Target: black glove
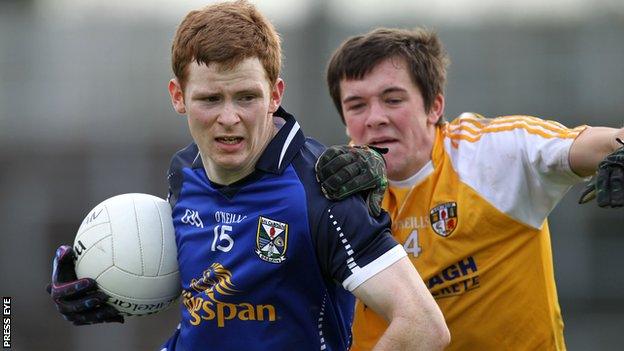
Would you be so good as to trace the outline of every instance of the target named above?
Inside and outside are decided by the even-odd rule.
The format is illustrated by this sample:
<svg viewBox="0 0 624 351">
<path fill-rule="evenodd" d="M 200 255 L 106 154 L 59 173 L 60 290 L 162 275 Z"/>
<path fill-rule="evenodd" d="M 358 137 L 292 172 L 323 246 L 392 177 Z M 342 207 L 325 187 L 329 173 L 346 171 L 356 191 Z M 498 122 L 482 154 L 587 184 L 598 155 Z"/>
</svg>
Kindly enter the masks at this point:
<svg viewBox="0 0 624 351">
<path fill-rule="evenodd" d="M 580 198 L 578 203 L 583 204 L 597 198 L 598 207 L 620 207 L 624 206 L 624 143 L 620 138 L 615 139 L 623 146 L 605 157 L 605 159 L 599 164 L 596 176 L 591 179 L 587 185 Z"/>
<path fill-rule="evenodd" d="M 61 245 L 57 250 L 53 261 L 52 278 L 52 282 L 45 288 L 51 296 L 58 310 L 66 320 L 70 321 L 75 325 L 82 325 L 109 322 L 118 322 L 123 323 L 123 316 L 112 306 L 105 304 L 109 297 L 104 293 L 98 290 L 96 280 L 89 278 L 77 279 L 74 267 L 74 263 L 75 257 L 71 246 L 65 245 Z"/>
<path fill-rule="evenodd" d="M 365 146 L 356 146 L 341 145 L 328 147 L 319 158 L 315 166 L 317 179 L 325 196 L 331 200 L 340 200 L 353 194 L 361 192 L 365 197 L 370 214 L 376 217 L 381 213 L 381 202 L 388 183 L 386 175 L 385 161 L 381 153 L 386 153 L 388 149 Z"/>
</svg>

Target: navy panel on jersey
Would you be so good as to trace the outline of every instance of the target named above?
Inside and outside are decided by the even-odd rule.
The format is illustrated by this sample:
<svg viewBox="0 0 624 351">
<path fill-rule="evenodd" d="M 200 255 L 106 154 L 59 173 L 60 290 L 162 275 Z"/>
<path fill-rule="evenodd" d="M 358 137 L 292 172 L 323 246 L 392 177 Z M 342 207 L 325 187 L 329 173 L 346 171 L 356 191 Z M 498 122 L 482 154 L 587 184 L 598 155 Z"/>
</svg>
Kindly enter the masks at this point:
<svg viewBox="0 0 624 351">
<path fill-rule="evenodd" d="M 275 115 L 283 118 L 286 122 L 264 152 L 251 175 L 227 187 L 213 183 L 207 178 L 196 147 L 192 145 L 175 155 L 169 172 L 170 194 L 183 290 L 180 328 L 169 342 L 184 350 L 270 350 L 348 350 L 350 345 L 354 298 L 341 284 L 352 277 L 359 268 L 381 257 L 397 245 L 388 233 L 389 221 L 387 216 L 378 220 L 370 219 L 364 202 L 358 196 L 339 202 L 331 202 L 324 198 L 314 176 L 314 164 L 323 146 L 311 140 L 306 140 L 293 117 L 280 108 Z M 169 351 L 177 348 L 173 345 L 166 345 Z"/>
</svg>

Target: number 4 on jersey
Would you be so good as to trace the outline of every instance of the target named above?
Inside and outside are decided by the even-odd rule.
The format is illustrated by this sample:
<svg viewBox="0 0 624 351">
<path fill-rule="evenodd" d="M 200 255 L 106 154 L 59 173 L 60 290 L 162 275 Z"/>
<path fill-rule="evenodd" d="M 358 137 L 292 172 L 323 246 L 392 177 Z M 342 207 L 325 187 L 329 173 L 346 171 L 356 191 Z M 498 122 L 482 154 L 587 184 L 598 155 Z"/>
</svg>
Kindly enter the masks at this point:
<svg viewBox="0 0 624 351">
<path fill-rule="evenodd" d="M 403 245 L 404 248 L 407 253 L 413 255 L 413 257 L 418 257 L 420 253 L 422 250 L 420 246 L 419 247 L 418 236 L 418 230 L 413 230 L 410 234 L 406 240 Z"/>
</svg>

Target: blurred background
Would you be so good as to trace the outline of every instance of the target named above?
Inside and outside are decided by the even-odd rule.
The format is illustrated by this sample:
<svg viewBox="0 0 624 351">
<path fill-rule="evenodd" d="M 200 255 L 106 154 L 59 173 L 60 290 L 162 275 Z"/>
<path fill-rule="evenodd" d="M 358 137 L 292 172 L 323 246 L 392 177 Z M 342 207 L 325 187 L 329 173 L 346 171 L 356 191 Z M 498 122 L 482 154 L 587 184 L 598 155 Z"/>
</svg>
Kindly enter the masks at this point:
<svg viewBox="0 0 624 351">
<path fill-rule="evenodd" d="M 0 248 L 0 295 L 12 297 L 12 341 L 14 350 L 156 350 L 177 325 L 178 308 L 153 316 L 129 320 L 124 324 L 75 328 L 58 316 L 44 288 L 49 279 L 51 257 L 58 244 L 70 243 L 84 215 L 101 200 L 120 193 L 143 192 L 166 197 L 165 172 L 172 154 L 190 141 L 185 120 L 173 112 L 166 87 L 171 75 L 169 61 L 171 40 L 178 23 L 189 10 L 205 5 L 207 1 L 141 0 L 0 0 L 0 221 L 3 225 Z M 344 131 L 324 85 L 324 67 L 333 50 L 344 38 L 381 26 L 413 27 L 421 24 L 438 31 L 453 61 L 448 75 L 446 119 L 450 119 L 467 110 L 488 116 L 526 114 L 560 121 L 569 127 L 581 124 L 622 126 L 624 122 L 624 3 L 620 0 L 479 0 L 396 1 L 348 0 L 257 1 L 258 6 L 276 25 L 283 38 L 285 57 L 283 75 L 287 83 L 284 106 L 296 115 L 306 134 L 330 144 L 347 142 Z M 581 186 L 574 187 L 550 217 L 555 269 L 569 350 L 621 350 L 621 336 L 624 331 L 624 274 L 621 270 L 624 250 L 624 210 L 599 209 L 594 205 L 575 205 Z"/>
</svg>

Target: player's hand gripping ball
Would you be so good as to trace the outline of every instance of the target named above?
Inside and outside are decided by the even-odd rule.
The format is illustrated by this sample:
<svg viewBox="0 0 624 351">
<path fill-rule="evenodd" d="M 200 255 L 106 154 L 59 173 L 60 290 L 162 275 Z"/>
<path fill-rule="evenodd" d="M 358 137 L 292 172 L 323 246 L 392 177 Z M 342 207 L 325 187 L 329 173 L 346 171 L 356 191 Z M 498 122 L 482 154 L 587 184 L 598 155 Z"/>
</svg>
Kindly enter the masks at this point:
<svg viewBox="0 0 624 351">
<path fill-rule="evenodd" d="M 108 296 L 104 293 L 98 290 L 95 280 L 88 278 L 77 279 L 74 267 L 75 256 L 71 246 L 63 245 L 57 249 L 53 260 L 52 277 L 52 282 L 46 287 L 54 302 L 58 311 L 62 314 L 65 319 L 71 322 L 75 325 L 85 325 L 98 323 L 113 322 L 123 323 L 124 319 L 114 307 L 107 304 Z"/>
<path fill-rule="evenodd" d="M 52 281 L 49 291 L 60 312 L 75 324 L 89 324 L 103 322 L 122 322 L 124 316 L 141 316 L 157 313 L 171 306 L 180 294 L 181 287 L 178 268 L 176 244 L 170 205 L 167 201 L 151 195 L 134 193 L 115 196 L 100 203 L 85 217 L 76 235 L 73 247 L 62 246 L 57 250 L 53 265 Z"/>
<path fill-rule="evenodd" d="M 387 149 L 368 146 L 355 146 L 342 145 L 328 147 L 319 158 L 315 166 L 317 179 L 325 196 L 331 200 L 340 200 L 357 193 L 362 193 L 366 200 L 370 214 L 376 217 L 381 213 L 381 202 L 388 183 L 386 175 L 385 161 L 381 153 L 387 153 Z"/>
<path fill-rule="evenodd" d="M 623 146 L 605 157 L 598 167 L 597 173 L 587 185 L 580 198 L 578 203 L 583 204 L 596 198 L 598 206 L 603 207 L 624 207 L 624 143 L 621 139 L 617 138 L 617 142 L 623 145 Z"/>
</svg>

